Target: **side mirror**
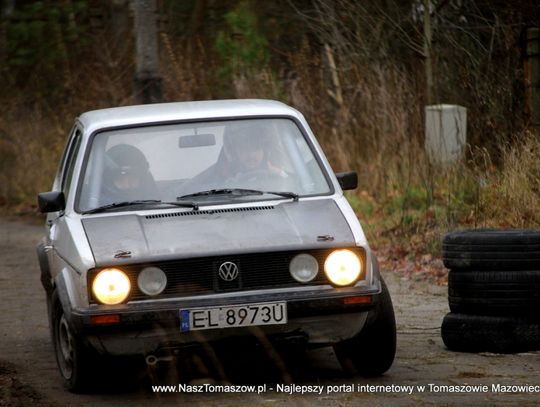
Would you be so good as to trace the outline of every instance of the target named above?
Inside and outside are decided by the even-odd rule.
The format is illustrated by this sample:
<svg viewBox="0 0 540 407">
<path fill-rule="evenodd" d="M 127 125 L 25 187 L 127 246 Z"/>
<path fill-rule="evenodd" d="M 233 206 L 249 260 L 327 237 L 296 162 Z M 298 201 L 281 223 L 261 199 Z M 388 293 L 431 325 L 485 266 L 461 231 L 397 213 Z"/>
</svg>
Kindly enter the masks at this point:
<svg viewBox="0 0 540 407">
<path fill-rule="evenodd" d="M 51 191 L 51 192 L 38 193 L 38 205 L 41 212 L 44 213 L 54 212 L 61 211 L 65 209 L 65 197 L 63 192 L 59 191 Z"/>
<path fill-rule="evenodd" d="M 342 189 L 343 190 L 353 190 L 357 188 L 358 184 L 358 177 L 356 172 L 354 171 L 350 171 L 352 172 L 344 172 L 336 173 L 336 176 L 340 185 Z"/>
</svg>

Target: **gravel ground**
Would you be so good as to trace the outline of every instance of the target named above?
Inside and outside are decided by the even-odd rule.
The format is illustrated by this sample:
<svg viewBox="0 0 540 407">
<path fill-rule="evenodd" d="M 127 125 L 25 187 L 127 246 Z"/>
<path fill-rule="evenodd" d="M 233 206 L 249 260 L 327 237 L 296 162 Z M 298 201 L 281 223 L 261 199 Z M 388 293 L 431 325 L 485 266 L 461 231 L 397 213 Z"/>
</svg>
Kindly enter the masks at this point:
<svg viewBox="0 0 540 407">
<path fill-rule="evenodd" d="M 535 406 L 540 403 L 540 393 L 504 392 L 505 388 L 493 386 L 533 385 L 540 386 L 540 352 L 509 355 L 456 353 L 446 350 L 440 337 L 440 323 L 448 310 L 445 287 L 436 286 L 424 281 L 406 280 L 389 270 L 384 272 L 395 306 L 398 331 L 398 349 L 394 366 L 384 377 L 373 379 L 346 376 L 341 370 L 331 349 L 320 349 L 277 362 L 262 352 L 230 351 L 223 357 L 226 371 L 237 372 L 231 383 L 248 383 L 267 387 L 262 393 L 205 393 L 154 393 L 151 385 L 176 385 L 181 379 L 192 384 L 216 384 L 216 377 L 202 377 L 197 357 L 171 364 L 157 372 L 146 373 L 143 369 L 126 369 L 118 376 L 124 379 L 89 395 L 74 395 L 64 390 L 56 366 L 49 336 L 44 293 L 41 287 L 34 248 L 42 231 L 42 226 L 28 220 L 0 218 L 0 406 L 34 404 L 40 406 L 71 405 L 114 406 L 124 401 L 133 406 L 146 405 L 150 402 L 166 405 L 178 404 L 227 406 L 246 405 L 276 406 L 287 405 L 352 406 L 366 403 L 371 406 L 450 405 L 498 405 Z M 486 385 L 488 391 L 474 392 L 461 386 Z M 287 382 L 291 377 L 297 387 L 277 389 L 277 385 Z M 300 394 L 303 387 L 308 393 Z"/>
</svg>

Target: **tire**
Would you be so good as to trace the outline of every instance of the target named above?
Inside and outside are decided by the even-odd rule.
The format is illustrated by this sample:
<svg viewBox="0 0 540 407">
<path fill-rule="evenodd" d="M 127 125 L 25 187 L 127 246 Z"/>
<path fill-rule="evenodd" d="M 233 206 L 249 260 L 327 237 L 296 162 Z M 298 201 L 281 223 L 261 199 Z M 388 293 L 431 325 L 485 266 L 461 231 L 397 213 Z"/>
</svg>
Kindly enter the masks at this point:
<svg viewBox="0 0 540 407">
<path fill-rule="evenodd" d="M 53 291 L 50 304 L 51 335 L 57 363 L 62 379 L 63 377 L 65 388 L 74 393 L 85 393 L 92 389 L 91 384 L 96 381 L 102 373 L 98 371 L 95 352 L 83 344 L 81 338 L 76 334 L 66 316 L 58 297 L 56 291 Z"/>
<path fill-rule="evenodd" d="M 540 270 L 536 271 L 463 271 L 451 270 L 448 277 L 448 295 L 450 310 L 455 313 L 502 316 L 523 315 L 536 315 L 540 306 Z"/>
<path fill-rule="evenodd" d="M 443 240 L 443 260 L 445 267 L 451 269 L 472 270 L 522 271 L 540 269 L 540 230 L 512 229 L 478 229 L 448 233 Z"/>
<path fill-rule="evenodd" d="M 540 322 L 538 318 L 484 316 L 448 313 L 443 320 L 441 331 L 443 342 L 449 350 L 468 352 L 481 352 L 510 353 L 540 350 Z"/>
<path fill-rule="evenodd" d="M 384 281 L 381 276 L 381 282 L 382 290 L 379 296 L 377 305 L 374 311 L 370 311 L 366 325 L 356 336 L 350 339 L 334 345 L 334 351 L 343 369 L 349 373 L 354 373 L 355 369 L 361 375 L 367 377 L 379 376 L 385 373 L 391 366 L 394 360 L 396 349 L 396 327 L 393 307 L 389 291 Z"/>
</svg>

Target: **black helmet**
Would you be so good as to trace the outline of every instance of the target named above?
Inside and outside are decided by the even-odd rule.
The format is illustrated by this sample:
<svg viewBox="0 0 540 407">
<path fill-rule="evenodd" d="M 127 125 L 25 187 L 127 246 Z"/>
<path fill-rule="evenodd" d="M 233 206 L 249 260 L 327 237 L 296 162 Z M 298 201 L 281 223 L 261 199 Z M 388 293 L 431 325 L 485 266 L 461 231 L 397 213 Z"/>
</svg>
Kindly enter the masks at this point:
<svg viewBox="0 0 540 407">
<path fill-rule="evenodd" d="M 120 172 L 121 174 L 132 173 L 141 174 L 147 172 L 149 168 L 148 162 L 142 152 L 134 146 L 125 144 L 120 144 L 110 148 L 106 153 L 108 163 L 107 163 L 111 170 L 115 172 Z"/>
</svg>

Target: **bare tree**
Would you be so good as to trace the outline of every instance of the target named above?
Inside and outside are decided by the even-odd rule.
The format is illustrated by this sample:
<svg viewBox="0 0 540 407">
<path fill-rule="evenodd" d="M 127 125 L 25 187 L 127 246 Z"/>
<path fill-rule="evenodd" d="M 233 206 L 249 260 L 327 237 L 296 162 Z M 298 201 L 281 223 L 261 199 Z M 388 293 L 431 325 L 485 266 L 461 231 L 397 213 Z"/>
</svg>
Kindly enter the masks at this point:
<svg viewBox="0 0 540 407">
<path fill-rule="evenodd" d="M 424 0 L 424 52 L 425 64 L 426 86 L 426 100 L 428 105 L 433 104 L 433 82 L 432 39 L 431 10 L 431 0 Z"/>
</svg>

